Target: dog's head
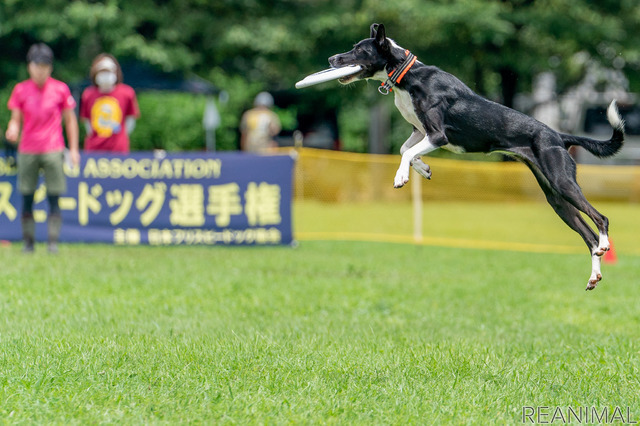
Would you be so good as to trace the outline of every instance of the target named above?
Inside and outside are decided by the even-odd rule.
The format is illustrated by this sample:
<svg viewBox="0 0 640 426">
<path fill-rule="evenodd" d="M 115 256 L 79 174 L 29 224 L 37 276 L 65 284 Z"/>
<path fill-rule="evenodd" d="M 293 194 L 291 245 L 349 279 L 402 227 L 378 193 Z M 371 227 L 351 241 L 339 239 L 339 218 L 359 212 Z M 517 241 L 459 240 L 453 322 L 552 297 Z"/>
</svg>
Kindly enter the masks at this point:
<svg viewBox="0 0 640 426">
<path fill-rule="evenodd" d="M 393 51 L 398 49 L 402 50 L 386 37 L 384 24 L 372 24 L 370 28 L 370 38 L 365 39 L 357 43 L 351 51 L 344 53 L 335 55 L 329 58 L 329 62 L 332 67 L 338 68 L 351 65 L 359 65 L 363 68 L 359 73 L 338 79 L 340 83 L 345 84 L 355 81 L 374 77 L 378 73 L 384 72 L 385 67 L 394 65 L 395 60 Z"/>
</svg>

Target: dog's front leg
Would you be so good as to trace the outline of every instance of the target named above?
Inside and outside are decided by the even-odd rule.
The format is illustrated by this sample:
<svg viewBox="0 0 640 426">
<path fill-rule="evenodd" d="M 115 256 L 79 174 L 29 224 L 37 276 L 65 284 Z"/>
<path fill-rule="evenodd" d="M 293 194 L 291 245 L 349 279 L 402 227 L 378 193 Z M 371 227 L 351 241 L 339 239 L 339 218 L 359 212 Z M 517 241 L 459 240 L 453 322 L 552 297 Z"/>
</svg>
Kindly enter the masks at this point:
<svg viewBox="0 0 640 426">
<path fill-rule="evenodd" d="M 416 128 L 414 126 L 412 134 L 409 137 L 403 144 L 400 149 L 400 154 L 402 155 L 410 148 L 414 146 L 423 139 L 425 135 Z"/>
<path fill-rule="evenodd" d="M 413 162 L 415 170 L 425 177 L 416 166 L 420 167 L 420 164 L 424 165 L 423 172 L 427 173 L 430 178 L 430 171 L 429 166 L 422 162 L 420 158 L 416 158 L 428 153 L 438 148 L 438 147 L 430 142 L 428 135 L 424 135 L 420 141 L 404 151 L 401 148 L 402 155 L 401 162 L 396 174 L 394 181 L 394 187 L 399 188 L 405 185 L 409 180 L 410 168 Z M 403 146 L 412 140 L 416 132 L 415 131 Z"/>
<path fill-rule="evenodd" d="M 402 155 L 410 148 L 414 146 L 423 139 L 424 139 L 425 135 L 414 127 L 413 131 L 409 138 L 404 142 L 400 149 L 400 154 Z M 411 166 L 422 176 L 427 179 L 430 179 L 431 173 L 429 165 L 423 162 L 419 156 L 415 156 L 411 161 Z"/>
<path fill-rule="evenodd" d="M 414 169 L 418 174 L 427 179 L 430 179 L 432 174 L 429 165 L 423 162 L 423 160 L 419 157 L 415 157 L 411 162 L 411 164 Z"/>
</svg>

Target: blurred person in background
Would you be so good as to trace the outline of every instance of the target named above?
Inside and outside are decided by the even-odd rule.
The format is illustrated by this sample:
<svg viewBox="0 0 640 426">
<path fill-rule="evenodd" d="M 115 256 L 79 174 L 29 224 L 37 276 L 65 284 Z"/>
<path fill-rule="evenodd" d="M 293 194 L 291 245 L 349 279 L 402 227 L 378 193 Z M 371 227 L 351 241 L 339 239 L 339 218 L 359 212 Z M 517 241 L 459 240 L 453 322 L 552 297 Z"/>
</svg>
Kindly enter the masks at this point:
<svg viewBox="0 0 640 426">
<path fill-rule="evenodd" d="M 127 154 L 130 150 L 129 134 L 135 129 L 136 120 L 140 115 L 136 94 L 133 88 L 123 83 L 123 75 L 118 61 L 110 54 L 102 53 L 93 60 L 90 70 L 92 85 L 83 91 L 81 101 L 80 116 L 85 126 L 87 134 L 84 143 L 84 151 L 103 151 Z"/>
<path fill-rule="evenodd" d="M 254 153 L 263 153 L 278 146 L 274 138 L 281 130 L 281 124 L 279 118 L 271 109 L 274 104 L 273 96 L 267 92 L 261 92 L 256 97 L 254 101 L 254 107 L 243 114 L 240 125 L 241 135 L 241 150 Z"/>
<path fill-rule="evenodd" d="M 50 212 L 48 218 L 48 250 L 53 253 L 58 253 L 57 245 L 62 224 L 59 202 L 60 195 L 66 192 L 66 177 L 63 170 L 65 159 L 65 143 L 62 124 L 63 120 L 69 147 L 70 160 L 74 166 L 78 166 L 80 161 L 78 142 L 78 123 L 74 109 L 76 105 L 68 86 L 64 83 L 51 77 L 54 56 L 52 50 L 43 42 L 31 46 L 27 54 L 29 79 L 19 83 L 14 87 L 8 102 L 11 117 L 5 135 L 7 140 L 18 145 L 17 164 L 18 188 L 23 197 L 22 224 L 24 246 L 22 251 L 29 253 L 34 251 L 35 233 L 35 223 L 33 215 L 34 196 L 39 180 L 40 170 L 43 170 Z"/>
</svg>

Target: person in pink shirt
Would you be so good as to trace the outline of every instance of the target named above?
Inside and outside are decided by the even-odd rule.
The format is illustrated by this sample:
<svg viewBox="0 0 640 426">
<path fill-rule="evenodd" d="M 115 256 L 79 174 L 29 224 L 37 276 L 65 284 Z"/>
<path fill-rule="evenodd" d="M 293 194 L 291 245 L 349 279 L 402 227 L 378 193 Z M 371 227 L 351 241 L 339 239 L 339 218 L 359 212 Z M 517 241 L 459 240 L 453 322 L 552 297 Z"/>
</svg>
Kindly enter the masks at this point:
<svg viewBox="0 0 640 426">
<path fill-rule="evenodd" d="M 44 170 L 44 176 L 50 210 L 48 218 L 48 248 L 51 253 L 58 253 L 57 245 L 62 224 L 58 197 L 66 191 L 66 178 L 63 170 L 65 143 L 62 124 L 64 122 L 69 147 L 70 159 L 74 166 L 78 166 L 80 161 L 78 137 L 78 124 L 74 109 L 76 104 L 66 84 L 51 77 L 53 66 L 53 52 L 45 43 L 31 45 L 27 55 L 29 79 L 17 84 L 14 88 L 8 102 L 11 117 L 5 135 L 7 140 L 18 145 L 17 165 L 18 169 L 18 188 L 23 197 L 22 222 L 24 245 L 23 252 L 34 252 L 35 232 L 35 223 L 33 215 L 34 194 L 37 188 L 40 170 Z"/>
<path fill-rule="evenodd" d="M 133 131 L 136 121 L 140 114 L 136 96 L 134 89 L 124 83 L 121 68 L 115 57 L 106 53 L 102 53 L 95 58 L 90 69 L 90 75 L 93 85 L 84 90 L 81 100 L 80 116 L 86 127 L 87 133 L 84 143 L 84 151 L 105 151 L 125 154 L 129 153 L 130 147 L 129 134 Z"/>
</svg>

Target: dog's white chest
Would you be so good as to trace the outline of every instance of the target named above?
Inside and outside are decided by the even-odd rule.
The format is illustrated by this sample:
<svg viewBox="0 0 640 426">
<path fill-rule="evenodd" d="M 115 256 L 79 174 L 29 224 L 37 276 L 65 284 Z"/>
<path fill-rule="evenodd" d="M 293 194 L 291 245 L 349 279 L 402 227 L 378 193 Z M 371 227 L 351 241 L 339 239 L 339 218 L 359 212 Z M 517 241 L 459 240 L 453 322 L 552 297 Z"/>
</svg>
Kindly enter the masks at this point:
<svg viewBox="0 0 640 426">
<path fill-rule="evenodd" d="M 419 130 L 426 135 L 424 127 L 416 115 L 412 100 L 410 95 L 407 91 L 400 89 L 396 87 L 393 91 L 395 93 L 395 97 L 394 101 L 396 106 L 405 120 L 411 124 Z"/>
</svg>

